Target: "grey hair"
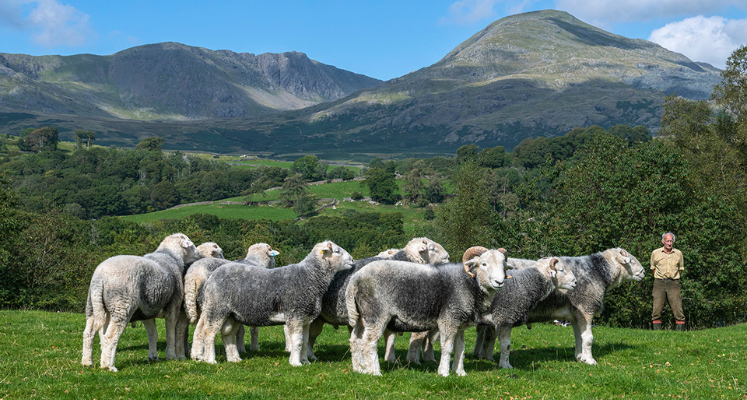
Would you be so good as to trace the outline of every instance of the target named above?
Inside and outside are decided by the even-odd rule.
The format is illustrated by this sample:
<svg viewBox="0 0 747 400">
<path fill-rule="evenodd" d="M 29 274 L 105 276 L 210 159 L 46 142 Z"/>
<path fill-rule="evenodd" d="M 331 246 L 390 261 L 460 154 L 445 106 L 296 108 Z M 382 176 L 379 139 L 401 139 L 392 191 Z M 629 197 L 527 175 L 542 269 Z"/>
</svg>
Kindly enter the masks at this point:
<svg viewBox="0 0 747 400">
<path fill-rule="evenodd" d="M 675 235 L 671 232 L 667 232 L 663 234 L 662 235 L 662 240 L 664 240 L 664 237 L 667 235 L 671 235 L 673 239 L 673 244 L 676 240 L 676 239 Z"/>
</svg>

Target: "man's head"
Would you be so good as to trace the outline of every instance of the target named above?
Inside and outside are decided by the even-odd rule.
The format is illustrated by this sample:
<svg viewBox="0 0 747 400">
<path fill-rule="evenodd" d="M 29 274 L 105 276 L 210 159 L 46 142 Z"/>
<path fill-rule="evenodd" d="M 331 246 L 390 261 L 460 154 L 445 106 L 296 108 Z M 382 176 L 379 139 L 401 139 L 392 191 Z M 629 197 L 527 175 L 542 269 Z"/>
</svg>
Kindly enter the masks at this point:
<svg viewBox="0 0 747 400">
<path fill-rule="evenodd" d="M 664 245 L 664 249 L 668 252 L 672 250 L 675 239 L 675 235 L 671 232 L 667 232 L 662 235 L 662 244 Z"/>
</svg>

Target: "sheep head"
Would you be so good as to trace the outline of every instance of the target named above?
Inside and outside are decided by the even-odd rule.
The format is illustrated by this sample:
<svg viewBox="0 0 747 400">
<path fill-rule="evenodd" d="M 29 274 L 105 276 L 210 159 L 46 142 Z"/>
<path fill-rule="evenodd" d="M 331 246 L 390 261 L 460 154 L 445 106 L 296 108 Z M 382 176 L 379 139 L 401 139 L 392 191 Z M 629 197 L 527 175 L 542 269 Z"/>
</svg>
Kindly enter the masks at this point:
<svg viewBox="0 0 747 400">
<path fill-rule="evenodd" d="M 408 242 L 404 249 L 409 255 L 410 261 L 426 264 L 439 264 L 447 262 L 449 255 L 441 245 L 425 237 L 418 238 L 414 238 Z"/>
<path fill-rule="evenodd" d="M 197 248 L 202 258 L 215 258 L 224 259 L 224 255 L 222 249 L 214 242 L 206 242 L 196 247 Z"/>
<path fill-rule="evenodd" d="M 617 262 L 621 265 L 622 269 L 621 273 L 622 273 L 623 280 L 629 280 L 638 281 L 642 280 L 645 275 L 645 269 L 635 257 L 623 249 L 619 248 L 617 249 L 611 249 Z"/>
<path fill-rule="evenodd" d="M 180 233 L 176 233 L 166 237 L 161 243 L 158 248 L 158 250 L 164 249 L 168 249 L 176 255 L 181 257 L 184 264 L 189 264 L 199 259 L 201 256 L 195 245 L 185 234 Z"/>
<path fill-rule="evenodd" d="M 476 278 L 481 288 L 486 291 L 495 290 L 501 287 L 506 279 L 505 268 L 507 256 L 504 249 L 494 250 L 489 250 L 483 247 L 476 246 L 467 250 L 463 256 L 463 264 L 465 271 L 471 278 Z"/>
<path fill-rule="evenodd" d="M 554 258 L 544 258 L 537 261 L 537 266 L 540 270 L 544 270 L 550 277 L 556 289 L 572 290 L 576 286 L 577 282 L 576 278 L 572 271 L 564 266 L 561 260 Z"/>
<path fill-rule="evenodd" d="M 354 261 L 352 257 L 347 251 L 330 241 L 327 241 L 316 244 L 311 254 L 317 255 L 335 272 L 352 268 Z"/>
<path fill-rule="evenodd" d="M 268 268 L 275 268 L 275 257 L 280 253 L 272 248 L 269 244 L 265 243 L 257 243 L 252 245 L 248 248 L 247 253 L 245 260 L 252 260 L 258 263 L 261 267 Z"/>
</svg>

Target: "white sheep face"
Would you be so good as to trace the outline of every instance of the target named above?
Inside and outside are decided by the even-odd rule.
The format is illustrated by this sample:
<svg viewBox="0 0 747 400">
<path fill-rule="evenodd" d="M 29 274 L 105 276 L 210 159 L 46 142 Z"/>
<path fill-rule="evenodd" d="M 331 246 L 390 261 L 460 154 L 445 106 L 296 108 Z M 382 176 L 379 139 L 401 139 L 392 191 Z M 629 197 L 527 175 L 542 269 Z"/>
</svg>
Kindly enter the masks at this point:
<svg viewBox="0 0 747 400">
<path fill-rule="evenodd" d="M 212 242 L 201 243 L 197 248 L 202 258 L 215 258 L 224 259 L 224 255 L 222 250 L 216 243 Z"/>
<path fill-rule="evenodd" d="M 330 241 L 326 241 L 315 245 L 314 250 L 313 250 L 315 254 L 319 254 L 335 272 L 352 268 L 354 260 L 348 252 L 339 246 Z"/>
<path fill-rule="evenodd" d="M 537 267 L 550 276 L 556 290 L 573 290 L 577 283 L 577 279 L 571 270 L 566 268 L 562 262 L 556 258 L 544 258 L 537 261 Z M 554 264 L 552 260 L 557 260 Z"/>
<path fill-rule="evenodd" d="M 645 268 L 641 264 L 634 256 L 623 249 L 615 249 L 617 260 L 622 266 L 624 269 L 623 280 L 639 281 L 643 279 L 645 275 Z"/>
<path fill-rule="evenodd" d="M 496 290 L 503 286 L 506 276 L 505 270 L 506 266 L 506 257 L 504 253 L 498 250 L 489 250 L 478 256 L 474 257 L 465 263 L 476 276 L 481 287 Z"/>
<path fill-rule="evenodd" d="M 246 259 L 253 259 L 258 261 L 262 267 L 267 268 L 275 268 L 275 256 L 280 255 L 279 251 L 273 249 L 269 244 L 265 243 L 257 243 L 250 246 L 247 251 Z"/>
</svg>

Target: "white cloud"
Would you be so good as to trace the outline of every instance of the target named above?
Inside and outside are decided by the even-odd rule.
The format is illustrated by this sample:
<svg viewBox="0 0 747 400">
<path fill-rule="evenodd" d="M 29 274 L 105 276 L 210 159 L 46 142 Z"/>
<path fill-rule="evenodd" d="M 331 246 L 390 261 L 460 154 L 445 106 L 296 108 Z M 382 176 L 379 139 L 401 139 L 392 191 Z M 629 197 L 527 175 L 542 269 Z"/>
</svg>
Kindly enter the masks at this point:
<svg viewBox="0 0 747 400">
<path fill-rule="evenodd" d="M 566 11 L 583 21 L 593 24 L 606 25 L 618 22 L 634 22 L 650 20 L 657 18 L 664 18 L 681 17 L 686 15 L 709 14 L 720 12 L 731 6 L 744 9 L 747 5 L 744 0 L 721 0 L 717 1 L 703 0 L 599 0 L 592 1 L 583 0 L 555 0 L 557 9 Z"/>
<path fill-rule="evenodd" d="M 445 23 L 468 24 L 476 22 L 483 19 L 489 18 L 494 19 L 497 15 L 493 8 L 501 0 L 459 0 L 449 6 L 449 10 L 448 15 L 440 20 L 441 23 Z"/>
<path fill-rule="evenodd" d="M 82 46 L 93 34 L 89 22 L 89 16 L 70 5 L 64 5 L 55 0 L 0 0 L 0 22 L 22 32 L 28 32 L 31 36 L 33 42 L 46 47 L 65 46 Z M 30 10 L 28 14 L 24 16 L 24 10 Z"/>
<path fill-rule="evenodd" d="M 726 61 L 733 51 L 742 44 L 747 43 L 747 19 L 737 20 L 731 20 L 718 16 L 707 18 L 702 16 L 698 16 L 667 24 L 661 28 L 654 30 L 648 40 L 655 42 L 670 50 L 681 53 L 694 61 L 700 61 L 707 62 L 718 68 L 724 69 Z"/>
</svg>

